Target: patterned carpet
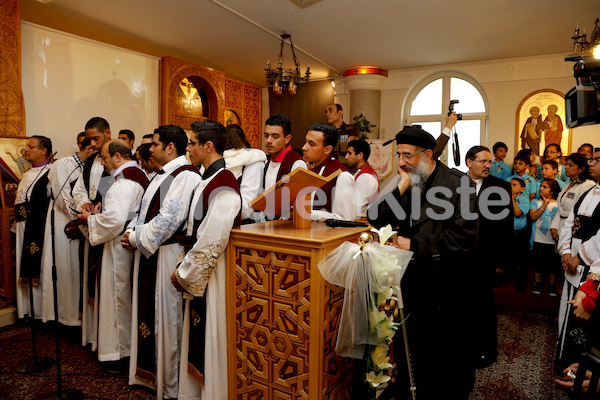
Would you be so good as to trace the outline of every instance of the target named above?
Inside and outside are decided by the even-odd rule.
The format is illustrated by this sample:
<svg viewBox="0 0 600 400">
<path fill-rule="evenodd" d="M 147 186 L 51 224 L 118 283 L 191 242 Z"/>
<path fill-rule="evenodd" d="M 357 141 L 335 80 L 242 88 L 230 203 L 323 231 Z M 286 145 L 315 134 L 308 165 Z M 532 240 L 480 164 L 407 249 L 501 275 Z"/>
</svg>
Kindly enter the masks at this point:
<svg viewBox="0 0 600 400">
<path fill-rule="evenodd" d="M 475 388 L 470 395 L 469 400 L 489 400 L 504 399 L 511 400 L 556 399 L 565 400 L 569 397 L 565 393 L 555 389 L 552 366 L 554 360 L 556 340 L 556 320 L 546 315 L 526 313 L 506 310 L 501 310 L 498 317 L 499 331 L 498 361 L 486 369 L 477 371 Z"/>
<path fill-rule="evenodd" d="M 552 367 L 555 349 L 556 331 L 554 318 L 544 315 L 505 310 L 499 312 L 499 360 L 489 368 L 478 371 L 475 388 L 470 396 L 470 400 L 517 400 L 550 399 L 567 400 L 566 394 L 555 389 Z M 99 364 L 94 353 L 78 345 L 78 335 L 76 330 L 61 332 L 61 343 L 63 363 L 63 389 L 77 389 L 82 391 L 85 399 L 153 399 L 155 395 L 143 388 L 129 386 L 125 377 L 108 373 Z M 15 374 L 14 369 L 18 361 L 31 357 L 31 335 L 29 326 L 14 325 L 0 329 L 0 400 L 21 400 L 40 399 L 57 390 L 56 368 L 32 375 Z M 38 329 L 38 355 L 55 357 L 54 334 L 47 326 Z"/>
<path fill-rule="evenodd" d="M 143 388 L 133 388 L 128 385 L 126 377 L 109 373 L 102 368 L 97 360 L 96 355 L 78 344 L 76 330 L 69 331 L 62 330 L 61 350 L 63 382 L 62 387 L 64 391 L 68 389 L 76 389 L 82 391 L 84 399 L 106 399 L 117 400 L 138 399 L 142 400 L 156 398 L 153 394 Z M 14 325 L 0 329 L 0 400 L 24 400 L 41 399 L 57 390 L 56 366 L 40 373 L 29 375 L 15 373 L 14 369 L 19 360 L 31 359 L 31 331 L 29 326 Z M 49 356 L 55 359 L 55 337 L 53 332 L 45 325 L 37 330 L 37 346 L 38 356 Z"/>
</svg>

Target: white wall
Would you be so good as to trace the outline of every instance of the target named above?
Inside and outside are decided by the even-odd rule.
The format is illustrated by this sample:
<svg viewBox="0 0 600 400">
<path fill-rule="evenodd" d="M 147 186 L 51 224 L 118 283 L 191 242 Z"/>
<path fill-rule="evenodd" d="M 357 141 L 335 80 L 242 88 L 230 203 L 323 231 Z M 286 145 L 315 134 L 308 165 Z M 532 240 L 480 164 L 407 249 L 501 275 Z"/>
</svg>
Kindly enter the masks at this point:
<svg viewBox="0 0 600 400">
<path fill-rule="evenodd" d="M 85 124 L 91 117 L 98 116 L 106 118 L 111 126 L 112 138 L 116 138 L 120 129 L 131 129 L 136 135 L 136 145 L 140 144 L 143 134 L 152 133 L 159 123 L 159 59 L 28 23 L 22 22 L 21 40 L 22 58 L 22 89 L 25 103 L 26 133 L 27 137 L 37 134 L 51 137 L 58 158 L 70 155 L 76 150 L 76 135 L 84 129 Z"/>
<path fill-rule="evenodd" d="M 572 75 L 573 63 L 564 61 L 565 53 L 551 55 L 510 59 L 473 63 L 457 64 L 415 69 L 389 71 L 382 93 L 381 106 L 381 118 L 382 138 L 391 139 L 402 129 L 404 119 L 403 112 L 405 99 L 410 90 L 417 85 L 420 80 L 429 75 L 440 71 L 453 70 L 459 71 L 470 76 L 481 84 L 489 103 L 488 140 L 482 144 L 491 147 L 496 141 L 504 141 L 509 147 L 507 162 L 511 162 L 515 154 L 516 138 L 516 119 L 517 109 L 522 99 L 533 91 L 544 89 L 553 89 L 565 93 L 577 84 Z M 600 125 L 592 125 L 573 129 L 571 150 L 575 151 L 580 144 L 589 142 L 600 148 Z M 382 188 L 393 178 L 391 176 L 382 183 Z"/>
</svg>

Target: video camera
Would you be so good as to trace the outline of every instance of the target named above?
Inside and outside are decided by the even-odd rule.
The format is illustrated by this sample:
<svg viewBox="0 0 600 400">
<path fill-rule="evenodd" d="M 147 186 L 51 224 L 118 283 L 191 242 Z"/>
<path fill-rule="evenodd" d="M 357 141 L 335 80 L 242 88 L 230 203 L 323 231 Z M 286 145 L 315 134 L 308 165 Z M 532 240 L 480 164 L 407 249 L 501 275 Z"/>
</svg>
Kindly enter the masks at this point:
<svg viewBox="0 0 600 400">
<path fill-rule="evenodd" d="M 565 98 L 565 104 L 566 124 L 568 128 L 572 128 L 580 126 L 600 123 L 600 61 L 591 54 L 584 54 L 583 50 L 580 54 L 571 54 L 566 57 L 565 61 L 575 62 L 573 69 L 573 74 L 578 84 L 566 93 Z M 573 38 L 575 42 L 575 50 L 579 49 L 592 49 L 594 45 L 600 47 L 600 28 L 597 21 L 589 43 L 586 39 L 585 34 L 579 36 L 579 25 L 576 29 Z M 600 50 L 596 50 L 596 57 L 600 58 Z"/>
<path fill-rule="evenodd" d="M 450 100 L 448 115 L 449 117 L 454 111 L 454 104 L 460 103 L 459 102 L 459 100 Z M 458 120 L 462 120 L 462 114 L 456 114 Z"/>
</svg>

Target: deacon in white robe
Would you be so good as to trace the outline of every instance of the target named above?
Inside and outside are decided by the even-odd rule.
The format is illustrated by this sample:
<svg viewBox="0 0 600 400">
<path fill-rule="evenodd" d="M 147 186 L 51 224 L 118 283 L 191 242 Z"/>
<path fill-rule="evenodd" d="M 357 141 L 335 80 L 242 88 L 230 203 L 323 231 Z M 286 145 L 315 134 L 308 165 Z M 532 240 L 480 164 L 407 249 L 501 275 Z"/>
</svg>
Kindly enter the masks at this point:
<svg viewBox="0 0 600 400">
<path fill-rule="evenodd" d="M 201 182 L 201 177 L 197 172 L 185 170 L 172 177 L 172 173 L 184 166 L 190 166 L 185 156 L 181 155 L 163 165 L 162 172 L 151 181 L 143 197 L 138 218 L 130 224 L 123 239 L 136 249 L 133 276 L 131 353 L 129 377 L 129 385 L 139 384 L 157 389 L 157 399 L 177 397 L 179 356 L 181 345 L 181 337 L 183 320 L 182 295 L 171 283 L 171 276 L 177 264 L 185 256 L 183 246 L 170 240 L 187 218 L 193 189 Z M 157 252 L 157 262 L 154 305 L 155 371 L 149 371 L 155 376 L 151 379 L 147 380 L 140 376 L 138 369 L 138 333 L 140 328 L 138 318 L 138 295 L 140 291 L 154 290 L 154 288 L 139 287 L 140 257 L 149 258 Z M 152 202 L 160 186 L 168 180 L 172 180 L 167 190 L 161 189 L 160 198 L 160 209 L 148 222 L 146 217 L 153 206 Z"/>
<path fill-rule="evenodd" d="M 186 238 L 192 246 L 173 274 L 171 279 L 174 287 L 183 292 L 186 300 L 181 355 L 179 399 L 190 400 L 195 399 L 228 400 L 226 301 L 226 272 L 225 251 L 232 227 L 240 223 L 241 202 L 239 185 L 234 175 L 225 168 L 225 162 L 220 152 L 225 140 L 225 128 L 217 121 L 202 121 L 192 125 L 191 141 L 207 144 L 188 146 L 190 159 L 194 165 L 202 165 L 205 169 L 203 180 L 195 190 L 187 223 Z M 197 319 L 204 314 L 206 318 Z"/>
<path fill-rule="evenodd" d="M 106 186 L 113 180 L 105 175 L 105 171 L 99 152 L 89 158 L 86 162 L 84 171 L 77 180 L 73 190 L 73 197 L 75 204 L 75 208 L 81 211 L 85 204 L 95 204 L 98 196 L 106 192 Z M 86 237 L 84 248 L 84 264 L 82 269 L 83 273 L 82 304 L 82 346 L 90 344 L 92 352 L 97 349 L 97 344 L 98 328 L 97 324 L 98 318 L 98 296 L 90 297 L 88 282 L 89 278 L 89 255 L 90 247 L 86 229 L 81 229 Z M 98 293 L 98 282 L 96 281 L 94 289 L 94 293 Z M 102 182 L 106 183 L 101 191 L 98 190 Z M 103 176 L 109 179 L 102 180 Z M 87 168 L 89 175 L 85 172 Z"/>
<path fill-rule="evenodd" d="M 43 322 L 55 320 L 52 273 L 53 255 L 53 245 L 51 215 L 54 209 L 54 254 L 57 273 L 57 291 L 58 319 L 60 323 L 69 326 L 81 326 L 79 307 L 81 282 L 79 259 L 79 240 L 72 240 L 67 237 L 64 231 L 65 225 L 71 221 L 77 219 L 77 215 L 73 210 L 75 204 L 71 193 L 73 185 L 80 175 L 83 168 L 83 162 L 77 153 L 72 156 L 62 158 L 53 163 L 48 176 L 51 186 L 53 199 L 50 203 L 46 222 L 42 265 L 43 287 L 43 302 L 42 318 Z"/>
<path fill-rule="evenodd" d="M 101 213 L 91 215 L 85 211 L 79 218 L 87 221 L 89 242 L 93 246 L 104 243 L 99 286 L 98 358 L 101 362 L 119 360 L 130 355 L 131 327 L 131 272 L 133 261 L 133 253 L 129 252 L 121 246 L 121 235 L 129 221 L 135 217 L 139 208 L 144 191 L 148 183 L 145 173 L 137 167 L 137 161 L 126 161 L 119 152 L 110 158 L 122 160 L 115 170 L 105 157 L 105 163 L 115 180 L 103 198 Z M 109 142 L 103 147 L 103 151 L 113 142 Z M 139 173 L 132 177 L 127 172 Z M 123 151 L 129 151 L 123 142 Z"/>
<path fill-rule="evenodd" d="M 83 171 L 72 190 L 76 210 L 92 212 L 92 207 L 100 201 L 102 195 L 105 194 L 113 180 L 107 175 L 99 153 L 105 142 L 112 138 L 108 121 L 101 117 L 94 117 L 86 122 L 85 129 L 86 139 L 90 139 L 90 145 L 97 153 L 91 156 L 86 160 Z M 98 281 L 93 279 L 93 293 L 89 292 L 91 285 L 90 279 L 95 277 L 89 273 L 90 244 L 86 239 L 84 246 L 83 284 L 82 297 L 82 345 L 91 345 L 91 350 L 95 352 L 97 345 Z M 101 249 L 93 249 L 95 253 L 101 254 Z M 87 233 L 87 229 L 82 229 L 83 235 Z"/>
<path fill-rule="evenodd" d="M 198 399 L 227 400 L 228 396 L 227 351 L 226 296 L 226 262 L 225 251 L 235 219 L 240 210 L 240 196 L 232 191 L 220 191 L 210 204 L 206 216 L 198 228 L 194 245 L 176 271 L 178 281 L 188 293 L 184 294 L 186 301 L 183 330 L 180 375 L 179 400 Z M 188 360 L 190 320 L 190 300 L 195 296 L 204 296 L 206 292 L 205 362 L 204 385 L 200 385 L 189 373 Z M 204 188 L 210 182 L 210 178 L 201 183 L 194 194 L 191 210 L 195 210 Z M 188 220 L 188 231 L 193 225 L 193 221 Z"/>
<path fill-rule="evenodd" d="M 17 312 L 18 318 L 24 318 L 25 315 L 31 315 L 30 308 L 30 301 L 29 284 L 19 284 L 19 278 L 21 270 L 21 263 L 26 220 L 22 220 L 14 224 L 12 229 L 16 234 L 16 290 Z M 43 165 L 34 166 L 24 173 L 17 188 L 15 200 L 15 209 L 17 214 L 20 214 L 18 205 L 31 201 L 31 194 L 33 187 L 37 184 L 40 179 L 46 178 L 51 166 L 49 162 L 44 162 Z M 41 318 L 42 314 L 42 288 L 44 283 L 42 274 L 40 274 L 39 286 L 33 286 L 33 295 L 35 318 Z M 50 187 L 47 183 L 47 188 L 46 195 L 50 197 Z M 46 221 L 39 221 L 42 224 Z"/>
</svg>

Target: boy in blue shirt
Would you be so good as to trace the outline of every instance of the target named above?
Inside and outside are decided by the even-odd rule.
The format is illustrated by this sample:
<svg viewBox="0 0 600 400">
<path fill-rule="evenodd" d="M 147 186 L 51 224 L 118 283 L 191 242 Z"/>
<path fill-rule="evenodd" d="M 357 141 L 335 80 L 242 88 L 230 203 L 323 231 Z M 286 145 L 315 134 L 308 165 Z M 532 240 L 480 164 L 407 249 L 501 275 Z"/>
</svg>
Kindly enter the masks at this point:
<svg viewBox="0 0 600 400">
<path fill-rule="evenodd" d="M 514 228 L 513 247 L 515 264 L 514 265 L 515 269 L 514 278 L 515 289 L 520 292 L 525 291 L 527 275 L 527 263 L 529 251 L 529 242 L 531 227 L 527 222 L 527 214 L 529 213 L 530 203 L 529 196 L 525 194 L 526 184 L 524 180 L 515 176 L 510 180 L 512 192 L 512 202 L 514 210 Z"/>
<path fill-rule="evenodd" d="M 490 175 L 495 176 L 501 179 L 506 180 L 511 174 L 511 170 L 508 164 L 503 161 L 507 154 L 508 149 L 506 144 L 502 142 L 496 142 L 493 147 L 493 153 L 495 158 L 492 162 L 490 170 Z"/>
<path fill-rule="evenodd" d="M 523 154 L 517 154 L 514 160 L 513 167 L 514 171 L 513 175 L 506 179 L 509 183 L 513 178 L 518 178 L 524 181 L 525 185 L 525 189 L 523 193 L 530 201 L 535 197 L 535 192 L 536 188 L 535 179 L 528 174 L 527 172 L 531 164 L 530 158 Z"/>
<path fill-rule="evenodd" d="M 539 192 L 541 182 L 545 179 L 552 179 L 556 180 L 559 186 L 560 190 L 562 190 L 566 184 L 563 180 L 557 179 L 558 171 L 558 163 L 553 160 L 545 160 L 541 165 L 541 178 L 536 181 L 535 192 L 535 199 L 540 199 Z"/>
</svg>

